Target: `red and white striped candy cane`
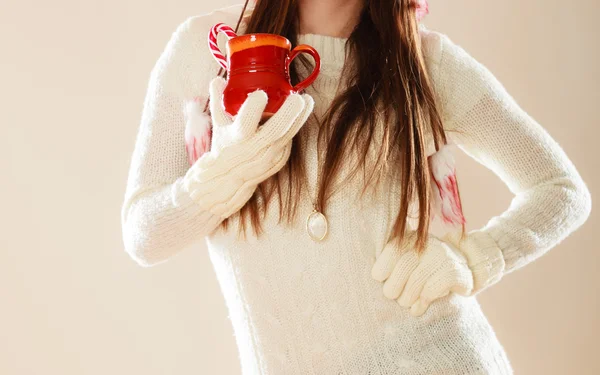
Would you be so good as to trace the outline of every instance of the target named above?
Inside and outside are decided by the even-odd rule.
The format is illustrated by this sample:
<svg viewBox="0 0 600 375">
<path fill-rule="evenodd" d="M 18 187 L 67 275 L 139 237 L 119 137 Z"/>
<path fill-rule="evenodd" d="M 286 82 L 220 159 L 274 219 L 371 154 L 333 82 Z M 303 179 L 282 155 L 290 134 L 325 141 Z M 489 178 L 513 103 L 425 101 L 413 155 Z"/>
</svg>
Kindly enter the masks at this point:
<svg viewBox="0 0 600 375">
<path fill-rule="evenodd" d="M 223 32 L 229 40 L 237 36 L 234 30 L 230 27 L 223 23 L 219 23 L 214 25 L 209 32 L 208 41 L 209 48 L 213 56 L 218 63 L 225 69 L 227 69 L 227 61 L 225 56 L 221 52 L 218 46 L 217 41 L 217 37 L 219 32 Z"/>
</svg>

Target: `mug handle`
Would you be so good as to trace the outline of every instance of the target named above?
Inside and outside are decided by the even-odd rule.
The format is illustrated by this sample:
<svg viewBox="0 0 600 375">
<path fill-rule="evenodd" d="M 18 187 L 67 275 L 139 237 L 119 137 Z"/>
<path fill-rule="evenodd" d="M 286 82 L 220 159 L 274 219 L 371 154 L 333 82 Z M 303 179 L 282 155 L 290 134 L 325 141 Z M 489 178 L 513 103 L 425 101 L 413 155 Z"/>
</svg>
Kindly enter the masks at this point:
<svg viewBox="0 0 600 375">
<path fill-rule="evenodd" d="M 227 36 L 228 40 L 233 38 L 237 36 L 235 32 L 232 28 L 227 25 L 223 23 L 218 23 L 212 27 L 209 31 L 208 38 L 208 43 L 209 49 L 215 59 L 223 68 L 227 70 L 227 61 L 226 57 L 222 54 L 218 46 L 217 41 L 217 37 L 220 32 L 222 32 Z"/>
<path fill-rule="evenodd" d="M 314 82 L 318 75 L 320 70 L 320 57 L 317 51 L 312 47 L 308 45 L 300 44 L 293 49 L 290 53 L 287 60 L 286 67 L 289 72 L 289 66 L 294 58 L 298 56 L 301 53 L 307 53 L 312 56 L 315 61 L 315 66 L 311 74 L 305 79 L 292 88 L 296 92 L 303 90 L 307 87 Z"/>
</svg>

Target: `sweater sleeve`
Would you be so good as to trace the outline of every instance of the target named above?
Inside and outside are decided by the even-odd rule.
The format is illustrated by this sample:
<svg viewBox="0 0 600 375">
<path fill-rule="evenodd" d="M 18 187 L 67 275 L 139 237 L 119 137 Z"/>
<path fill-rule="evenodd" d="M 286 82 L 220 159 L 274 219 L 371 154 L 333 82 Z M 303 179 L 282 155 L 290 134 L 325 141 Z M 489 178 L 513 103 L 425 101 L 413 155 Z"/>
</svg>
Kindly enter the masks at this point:
<svg viewBox="0 0 600 375">
<path fill-rule="evenodd" d="M 449 141 L 457 145 L 461 150 L 497 175 L 514 195 L 508 208 L 498 216 L 494 216 L 481 228 L 474 230 L 490 236 L 498 246 L 504 265 L 502 273 L 507 273 L 517 269 L 536 259 L 563 240 L 586 221 L 591 212 L 591 195 L 575 166 L 559 145 L 539 123 L 521 108 L 491 72 L 443 33 L 429 31 L 428 37 L 433 69 L 432 78 Z"/>
<path fill-rule="evenodd" d="M 208 82 L 217 72 L 218 66 L 209 55 L 206 40 L 209 24 L 206 16 L 194 16 L 181 23 L 174 32 L 151 71 L 134 148 L 131 158 L 121 213 L 122 233 L 125 251 L 141 266 L 151 266 L 165 261 L 170 257 L 193 244 L 217 228 L 223 219 L 200 209 L 183 187 L 183 177 L 189 167 L 184 140 L 185 124 L 184 104 L 195 96 L 208 97 Z"/>
</svg>

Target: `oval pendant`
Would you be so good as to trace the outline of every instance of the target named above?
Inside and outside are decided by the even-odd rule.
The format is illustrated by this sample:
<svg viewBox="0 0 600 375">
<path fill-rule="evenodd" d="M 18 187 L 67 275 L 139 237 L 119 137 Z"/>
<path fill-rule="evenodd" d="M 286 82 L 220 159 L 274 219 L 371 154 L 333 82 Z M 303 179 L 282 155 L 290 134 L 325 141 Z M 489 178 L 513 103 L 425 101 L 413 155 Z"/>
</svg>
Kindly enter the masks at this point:
<svg viewBox="0 0 600 375">
<path fill-rule="evenodd" d="M 326 217 L 320 212 L 314 210 L 307 218 L 306 228 L 309 235 L 313 240 L 317 241 L 321 241 L 326 236 L 328 229 L 328 223 Z"/>
</svg>

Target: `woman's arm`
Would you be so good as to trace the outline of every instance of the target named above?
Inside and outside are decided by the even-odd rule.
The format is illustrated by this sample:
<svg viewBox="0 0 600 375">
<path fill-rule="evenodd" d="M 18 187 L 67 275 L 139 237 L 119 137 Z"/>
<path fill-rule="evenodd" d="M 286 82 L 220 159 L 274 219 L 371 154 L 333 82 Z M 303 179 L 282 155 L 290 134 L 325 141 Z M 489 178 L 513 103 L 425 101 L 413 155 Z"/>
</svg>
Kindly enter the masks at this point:
<svg viewBox="0 0 600 375">
<path fill-rule="evenodd" d="M 206 39 L 211 20 L 208 15 L 190 17 L 177 27 L 151 72 L 139 128 L 129 169 L 124 200 L 121 211 L 122 231 L 125 250 L 140 265 L 149 266 L 162 262 L 213 231 L 223 219 L 199 208 L 184 188 L 183 178 L 189 167 L 184 138 L 185 126 L 184 105 L 196 96 L 208 97 L 209 82 L 217 73 L 218 66 L 209 55 Z"/>
<path fill-rule="evenodd" d="M 495 241 L 497 247 L 495 256 L 493 249 L 482 249 L 482 267 L 491 271 L 486 280 L 480 281 L 482 287 L 493 284 L 504 274 L 517 269 L 534 260 L 556 245 L 585 222 L 591 212 L 591 194 L 576 168 L 559 145 L 546 130 L 522 109 L 490 71 L 444 34 L 433 31 L 426 31 L 425 39 L 432 61 L 432 78 L 449 140 L 478 162 L 493 171 L 507 186 L 514 195 L 510 205 L 503 213 L 490 219 L 485 226 L 470 232 L 471 236 L 484 236 Z"/>
</svg>

